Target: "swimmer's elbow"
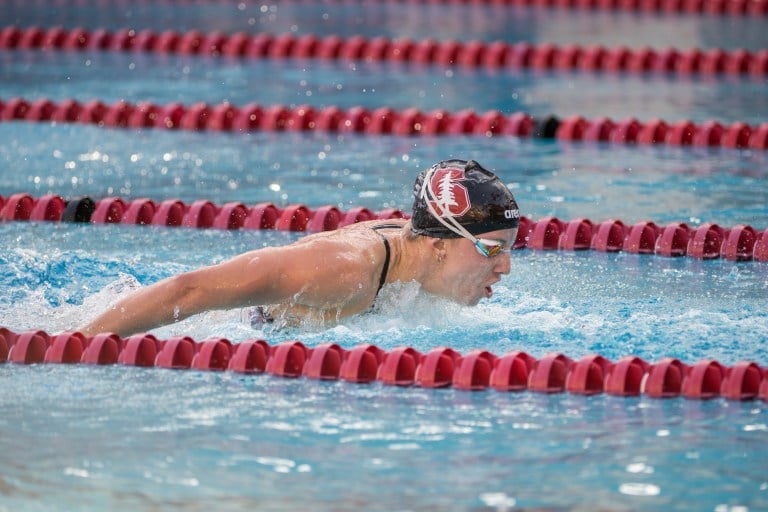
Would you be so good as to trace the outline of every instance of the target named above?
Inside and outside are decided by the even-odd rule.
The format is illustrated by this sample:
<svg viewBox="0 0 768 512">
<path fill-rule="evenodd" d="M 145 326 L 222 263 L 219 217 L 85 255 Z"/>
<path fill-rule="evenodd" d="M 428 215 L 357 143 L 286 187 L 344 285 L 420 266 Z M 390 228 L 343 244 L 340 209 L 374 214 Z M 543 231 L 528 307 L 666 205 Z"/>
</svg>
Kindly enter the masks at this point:
<svg viewBox="0 0 768 512">
<path fill-rule="evenodd" d="M 213 306 L 208 303 L 210 298 L 210 294 L 206 293 L 205 288 L 194 273 L 185 273 L 168 278 L 161 283 L 161 289 L 159 290 L 157 299 L 163 304 L 167 304 L 173 310 L 174 316 L 174 320 L 179 320 L 211 308 Z"/>
</svg>

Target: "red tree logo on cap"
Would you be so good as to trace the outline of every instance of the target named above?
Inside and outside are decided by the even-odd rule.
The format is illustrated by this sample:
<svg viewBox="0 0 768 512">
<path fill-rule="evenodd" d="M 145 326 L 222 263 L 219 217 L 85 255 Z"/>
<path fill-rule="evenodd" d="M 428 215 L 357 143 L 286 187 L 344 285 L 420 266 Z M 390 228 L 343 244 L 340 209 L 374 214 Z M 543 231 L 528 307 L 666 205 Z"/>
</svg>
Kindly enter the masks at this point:
<svg viewBox="0 0 768 512">
<path fill-rule="evenodd" d="M 443 168 L 435 171 L 432 175 L 430 181 L 431 190 L 433 191 L 434 197 L 430 202 L 435 211 L 442 217 L 460 216 L 467 212 L 471 206 L 468 190 L 462 183 L 464 179 L 464 171 L 456 168 Z"/>
</svg>

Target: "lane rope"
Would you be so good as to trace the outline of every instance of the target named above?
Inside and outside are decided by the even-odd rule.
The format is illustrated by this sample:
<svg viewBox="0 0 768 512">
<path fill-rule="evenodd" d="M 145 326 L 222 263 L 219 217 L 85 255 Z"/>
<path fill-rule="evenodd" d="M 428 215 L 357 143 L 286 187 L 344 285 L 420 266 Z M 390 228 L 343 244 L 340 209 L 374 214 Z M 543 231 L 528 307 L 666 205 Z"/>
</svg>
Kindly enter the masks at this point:
<svg viewBox="0 0 768 512">
<path fill-rule="evenodd" d="M 402 210 L 391 208 L 376 212 L 364 207 L 353 207 L 346 211 L 332 205 L 321 206 L 315 209 L 303 204 L 294 204 L 281 208 L 268 201 L 249 206 L 241 202 L 228 202 L 220 206 L 208 200 L 198 200 L 188 204 L 178 199 L 166 199 L 158 203 L 148 198 L 126 199 L 111 197 L 95 200 L 89 197 L 78 197 L 67 200 L 55 194 L 34 197 L 27 193 L 17 193 L 5 198 L 0 195 L 0 221 L 35 221 L 143 225 L 196 228 L 239 229 L 272 229 L 285 231 L 316 232 L 333 230 L 350 224 L 370 220 L 408 218 Z M 698 259 L 723 259 L 731 261 L 768 261 L 768 228 L 761 232 L 746 223 L 724 228 L 711 222 L 691 227 L 683 222 L 674 222 L 663 225 L 648 220 L 629 224 L 617 219 L 594 222 L 586 218 L 577 218 L 567 221 L 551 216 L 535 220 L 523 216 L 514 248 L 519 249 L 620 252 L 675 257 L 687 256 Z"/>
<path fill-rule="evenodd" d="M 105 333 L 89 338 L 78 332 L 68 332 L 50 335 L 43 330 L 30 330 L 18 333 L 0 326 L 0 363 L 121 365 L 205 371 L 229 371 L 247 374 L 266 373 L 278 377 L 344 381 L 361 384 L 377 382 L 387 385 L 439 388 L 451 387 L 467 391 L 495 390 L 501 392 L 526 391 L 552 394 L 566 392 L 581 395 L 647 396 L 653 398 L 685 397 L 689 399 L 768 400 L 768 371 L 754 362 L 744 360 L 728 367 L 715 360 L 702 360 L 691 365 L 675 358 L 667 358 L 651 363 L 635 356 L 625 356 L 614 362 L 600 355 L 590 354 L 577 360 L 560 353 L 551 353 L 537 359 L 523 351 L 510 351 L 500 356 L 486 350 L 474 350 L 462 354 L 448 347 L 435 347 L 424 353 L 405 345 L 387 352 L 373 344 L 360 344 L 348 350 L 333 342 L 310 347 L 299 341 L 288 341 L 273 345 L 259 338 L 233 343 L 225 338 L 214 338 L 198 342 L 185 335 L 161 340 L 150 334 L 141 334 L 123 338 L 113 333 Z"/>
<path fill-rule="evenodd" d="M 711 147 L 733 149 L 768 150 L 768 121 L 755 126 L 742 122 L 725 124 L 712 120 L 696 124 L 689 120 L 669 122 L 657 118 L 642 122 L 634 118 L 615 121 L 607 117 L 588 119 L 581 116 L 573 116 L 563 119 L 553 116 L 536 118 L 522 112 L 507 115 L 495 109 L 480 113 L 468 108 L 454 113 L 443 109 L 424 112 L 416 108 L 408 108 L 400 111 L 385 107 L 370 109 L 359 106 L 344 109 L 334 106 L 317 108 L 307 105 L 296 106 L 248 104 L 240 107 L 229 103 L 211 105 L 201 102 L 188 106 L 177 102 L 161 105 L 145 102 L 134 104 L 122 100 L 109 104 L 96 99 L 83 103 L 71 98 L 57 102 L 45 98 L 32 100 L 17 97 L 8 99 L 0 98 L 0 122 L 24 121 L 50 123 L 79 123 L 111 128 L 213 131 L 236 133 L 267 131 L 352 133 L 361 135 L 432 136 L 465 135 L 483 137 L 528 137 L 573 142 Z"/>
<path fill-rule="evenodd" d="M 426 65 L 459 66 L 471 68 L 555 70 L 568 71 L 648 73 L 752 75 L 759 78 L 768 75 L 768 48 L 754 52 L 744 49 L 729 51 L 720 48 L 680 50 L 675 48 L 659 50 L 648 47 L 633 49 L 622 46 L 609 48 L 599 45 L 583 46 L 575 44 L 566 45 L 494 42 L 425 39 L 421 40 L 355 36 L 346 39 L 335 35 L 325 36 L 284 34 L 203 32 L 196 30 L 185 32 L 124 29 L 113 31 L 103 29 L 19 27 L 12 25 L 0 29 L 0 50 L 101 51 L 144 52 L 236 58 L 350 60 L 405 62 Z M 751 4 L 768 5 L 768 0 L 743 0 Z M 741 0 L 726 0 L 729 5 L 737 3 Z"/>
<path fill-rule="evenodd" d="M 555 8 L 577 10 L 608 10 L 672 14 L 676 13 L 687 14 L 706 14 L 712 16 L 763 16 L 768 14 L 768 1 L 764 0 L 389 0 L 383 3 L 397 3 L 426 4 L 442 6 L 459 5 L 480 5 L 500 7 L 523 7 L 549 9 Z M 18 4 L 23 5 L 36 4 L 48 6 L 49 0 L 2 0 L 0 4 Z M 197 3 L 193 0 L 153 0 L 151 4 L 181 5 Z M 57 0 L 57 5 L 92 6 L 92 3 L 86 0 Z M 146 0 L 138 2 L 134 0 L 113 0 L 109 3 L 119 6 L 136 7 L 136 4 L 151 3 Z M 344 5 L 365 3 L 360 0 L 327 0 L 327 2 Z M 288 0 L 282 3 L 302 5 L 307 4 L 316 4 L 315 0 Z M 217 0 L 231 6 L 231 0 Z"/>
</svg>

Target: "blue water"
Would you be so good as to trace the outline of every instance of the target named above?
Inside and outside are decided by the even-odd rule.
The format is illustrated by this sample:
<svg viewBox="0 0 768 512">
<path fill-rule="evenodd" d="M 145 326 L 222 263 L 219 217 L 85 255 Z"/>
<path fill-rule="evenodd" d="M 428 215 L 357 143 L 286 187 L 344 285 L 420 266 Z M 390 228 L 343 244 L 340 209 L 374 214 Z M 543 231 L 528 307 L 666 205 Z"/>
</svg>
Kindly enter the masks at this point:
<svg viewBox="0 0 768 512">
<path fill-rule="evenodd" d="M 660 223 L 683 221 L 695 226 L 708 221 L 728 227 L 745 222 L 762 231 L 768 226 L 768 188 L 762 186 L 768 176 L 768 153 L 717 149 L 557 143 L 534 139 L 467 137 L 428 138 L 378 137 L 373 145 L 367 136 L 326 134 L 257 133 L 242 135 L 186 132 L 109 130 L 79 125 L 50 126 L 32 123 L 0 123 L 0 156 L 6 168 L 24 171 L 0 173 L 0 196 L 25 190 L 37 197 L 51 192 L 69 197 L 88 194 L 96 198 L 117 195 L 124 197 L 179 198 L 187 203 L 203 197 L 219 204 L 235 200 L 250 205 L 269 200 L 281 206 L 301 202 L 313 208 L 330 203 L 344 209 L 360 205 L 376 210 L 411 207 L 410 189 L 416 172 L 444 158 L 474 158 L 497 172 L 516 194 L 524 214 L 535 219 L 551 214 L 565 220 L 583 216 L 597 222 L 616 217 L 629 224 L 648 219 Z"/>
<path fill-rule="evenodd" d="M 440 108 L 452 111 L 468 108 L 480 113 L 494 109 L 506 114 L 525 112 L 538 117 L 554 114 L 561 118 L 576 115 L 592 118 L 606 116 L 617 121 L 633 117 L 645 122 L 655 117 L 671 123 L 684 119 L 699 123 L 713 119 L 724 124 L 740 121 L 755 125 L 765 122 L 764 112 L 768 109 L 765 77 L 742 76 L 678 76 L 674 74 L 600 73 L 452 68 L 391 63 L 334 62 L 303 60 L 260 60 L 209 58 L 128 53 L 19 51 L 0 54 L 0 71 L 5 77 L 0 86 L 0 99 L 21 96 L 29 99 L 46 98 L 56 101 L 71 98 L 84 102 L 96 98 L 110 104 L 122 99 L 130 102 L 149 101 L 157 104 L 203 102 L 218 104 L 227 101 L 240 107 L 253 102 L 263 104 L 310 105 L 316 108 L 335 106 L 346 109 L 360 104 L 372 108 L 387 106 L 397 110 L 416 107 L 425 112 Z M 114 78 L 105 82 L 104 75 Z"/>
<path fill-rule="evenodd" d="M 3 494 L 0 503 L 4 510 L 301 510 L 380 511 L 403 510 L 724 510 L 762 510 L 766 507 L 764 462 L 765 412 L 759 404 L 541 395 L 436 391 L 204 373 L 115 368 L 16 367 L 0 371 L 3 387 L 17 399 L 2 401 Z"/>
<path fill-rule="evenodd" d="M 765 402 L 698 401 L 423 389 L 140 368 L 0 364 L 0 511 L 188 510 L 669 510 L 752 511 L 768 509 L 768 409 Z M 228 134 L 103 129 L 92 126 L 0 122 L 0 196 L 16 193 L 166 198 L 228 202 L 353 206 L 410 209 L 410 187 L 417 171 L 442 158 L 474 158 L 496 171 L 513 190 L 526 216 L 606 220 L 739 224 L 768 229 L 767 153 L 756 151 L 563 143 L 531 139 L 467 137 L 417 138 L 278 133 Z M 159 336 L 266 338 L 272 344 L 296 338 L 311 346 L 334 341 L 347 348 L 371 342 L 387 350 L 406 344 L 424 352 L 443 344 L 463 352 L 482 347 L 496 354 L 522 349 L 537 357 L 556 351 L 574 358 L 596 352 L 613 360 L 633 354 L 652 362 L 671 356 L 690 363 L 713 358 L 728 366 L 745 359 L 768 367 L 768 264 L 620 254 L 515 251 L 512 272 L 496 286 L 493 299 L 467 309 L 427 296 L 411 285 L 386 287 L 376 310 L 327 329 L 256 330 L 242 320 L 242 311 L 210 312 L 153 332 Z M 214 60 L 99 53 L 0 52 L 0 98 L 15 97 L 115 101 L 272 103 L 460 110 L 466 108 L 567 115 L 762 122 L 766 119 L 765 81 L 748 78 L 476 71 L 342 63 Z M 0 13 L 3 24 L 271 31 L 485 39 L 694 47 L 768 47 L 761 18 L 697 16 L 400 4 L 281 2 L 277 4 L 205 2 L 88 8 L 81 2 L 59 2 L 45 10 L 36 2 L 4 1 Z M 22 223 L 1 223 L 0 236 L 0 324 L 18 331 L 33 328 L 56 332 L 79 325 L 130 290 L 259 247 L 287 244 L 301 236 L 295 233 Z"/>
</svg>

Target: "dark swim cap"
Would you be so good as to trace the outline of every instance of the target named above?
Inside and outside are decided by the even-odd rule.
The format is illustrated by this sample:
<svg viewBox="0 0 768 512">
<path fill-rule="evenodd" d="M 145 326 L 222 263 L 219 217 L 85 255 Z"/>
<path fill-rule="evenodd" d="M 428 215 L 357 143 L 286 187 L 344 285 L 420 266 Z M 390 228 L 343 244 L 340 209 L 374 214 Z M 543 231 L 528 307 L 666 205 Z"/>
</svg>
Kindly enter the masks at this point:
<svg viewBox="0 0 768 512">
<path fill-rule="evenodd" d="M 437 238 L 459 238 L 463 236 L 459 231 L 449 228 L 444 222 L 450 225 L 457 223 L 472 235 L 498 230 L 518 228 L 520 215 L 518 206 L 511 192 L 496 175 L 485 169 L 473 160 L 448 160 L 439 163 L 420 173 L 415 182 L 413 192 L 415 197 L 412 212 L 412 231 L 419 234 Z M 443 218 L 438 221 L 436 214 Z"/>
</svg>

